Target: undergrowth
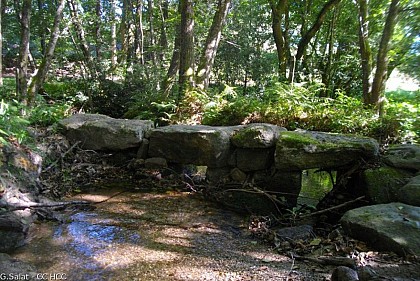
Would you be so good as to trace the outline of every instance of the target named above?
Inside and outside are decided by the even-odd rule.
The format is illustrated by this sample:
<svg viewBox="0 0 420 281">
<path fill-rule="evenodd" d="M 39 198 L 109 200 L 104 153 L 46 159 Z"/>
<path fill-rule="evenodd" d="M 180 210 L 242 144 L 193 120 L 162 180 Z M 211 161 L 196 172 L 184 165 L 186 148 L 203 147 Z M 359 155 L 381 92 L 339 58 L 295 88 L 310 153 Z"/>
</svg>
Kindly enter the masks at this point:
<svg viewBox="0 0 420 281">
<path fill-rule="evenodd" d="M 5 83 L 0 89 L 0 142 L 6 142 L 10 137 L 20 143 L 30 140 L 27 126 L 48 126 L 67 116 L 77 112 L 86 112 L 106 114 L 112 117 L 136 118 L 154 120 L 156 127 L 175 123 L 198 124 L 217 126 L 234 125 L 261 122 L 275 124 L 291 130 L 299 129 L 339 133 L 348 133 L 374 137 L 383 144 L 392 143 L 419 143 L 420 129 L 420 121 L 418 114 L 420 95 L 419 91 L 414 92 L 394 91 L 386 94 L 383 115 L 379 116 L 374 109 L 368 108 L 363 104 L 360 97 L 351 97 L 337 90 L 334 97 L 321 97 L 324 90 L 323 84 L 292 85 L 281 83 L 272 83 L 264 89 L 250 91 L 225 85 L 205 91 L 196 88 L 186 91 L 180 101 L 176 102 L 177 93 L 167 96 L 140 81 L 134 84 L 132 80 L 125 82 L 106 81 L 91 83 L 87 81 L 56 81 L 45 84 L 43 91 L 37 98 L 34 106 L 28 108 L 19 103 L 14 93 L 14 79 L 5 79 Z"/>
</svg>

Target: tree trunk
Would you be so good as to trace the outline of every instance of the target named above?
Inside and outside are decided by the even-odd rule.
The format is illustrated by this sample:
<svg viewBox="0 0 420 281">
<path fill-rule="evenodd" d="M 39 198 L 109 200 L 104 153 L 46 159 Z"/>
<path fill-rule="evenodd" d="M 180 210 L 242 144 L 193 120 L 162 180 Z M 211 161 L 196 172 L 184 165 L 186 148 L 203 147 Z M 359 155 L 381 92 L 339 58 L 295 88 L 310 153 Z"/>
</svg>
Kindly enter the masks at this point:
<svg viewBox="0 0 420 281">
<path fill-rule="evenodd" d="M 213 66 L 219 44 L 224 23 L 227 15 L 231 0 L 219 0 L 218 4 L 218 8 L 214 16 L 213 21 L 206 39 L 204 50 L 199 63 L 196 78 L 196 84 L 200 87 L 205 89 L 208 88 L 209 84 L 211 70 Z"/>
<path fill-rule="evenodd" d="M 153 0 L 148 0 L 148 8 L 149 28 L 149 36 L 150 34 L 149 43 L 150 43 L 149 50 L 150 50 L 149 55 L 150 59 L 154 65 L 156 64 L 155 47 L 155 43 L 154 24 L 154 18 L 153 14 L 154 8 L 154 4 Z"/>
<path fill-rule="evenodd" d="M 369 39 L 368 12 L 367 0 L 358 0 L 359 28 L 359 51 L 361 59 L 362 73 L 362 87 L 363 99 L 366 104 L 370 104 L 370 98 L 371 82 L 370 80 L 372 72 L 372 54 L 370 46 L 368 39 Z"/>
<path fill-rule="evenodd" d="M 283 17 L 286 13 L 288 4 L 288 0 L 276 0 L 279 2 L 275 2 L 275 0 L 270 0 L 270 4 L 272 15 L 272 29 L 276 47 L 277 51 L 278 63 L 279 73 L 279 77 L 281 81 L 286 81 L 287 57 L 286 42 L 284 33 L 282 29 L 282 23 Z"/>
<path fill-rule="evenodd" d="M 176 24 L 175 29 L 175 35 L 174 48 L 169 68 L 165 79 L 163 82 L 163 87 L 165 97 L 168 98 L 171 92 L 172 88 L 174 84 L 174 81 L 179 70 L 180 56 L 181 41 L 180 38 L 180 24 Z M 181 10 L 181 6 L 179 3 L 178 8 L 179 13 Z"/>
<path fill-rule="evenodd" d="M 304 35 L 300 40 L 298 44 L 298 49 L 296 55 L 296 61 L 298 61 L 303 57 L 305 50 L 308 45 L 310 41 L 315 35 L 321 27 L 323 23 L 328 12 L 334 7 L 342 1 L 340 0 L 329 0 L 323 7 L 318 15 L 316 20 L 312 26 Z"/>
<path fill-rule="evenodd" d="M 166 22 L 169 16 L 169 4 L 168 0 L 164 0 L 160 7 L 162 19 L 161 27 L 161 31 L 159 40 L 159 44 L 161 48 L 159 56 L 160 62 L 163 63 L 165 59 L 165 51 L 168 47 L 167 26 Z"/>
<path fill-rule="evenodd" d="M 120 31 L 121 49 L 119 60 L 119 61 L 121 65 L 125 65 L 127 61 L 128 47 L 128 35 L 129 31 L 128 18 L 128 14 L 129 10 L 128 5 L 128 0 L 123 0 L 122 3 L 123 3 L 121 19 Z"/>
<path fill-rule="evenodd" d="M 135 55 L 136 59 L 140 64 L 144 64 L 144 55 L 143 57 L 144 51 L 143 47 L 144 45 L 144 38 L 143 25 L 142 21 L 143 21 L 142 15 L 143 5 L 143 0 L 139 0 L 137 1 L 136 14 L 136 23 L 137 21 L 136 28 L 136 36 L 134 41 L 135 45 Z"/>
<path fill-rule="evenodd" d="M 397 16 L 399 11 L 399 0 L 392 0 L 389 9 L 381 39 L 377 56 L 376 65 L 376 70 L 372 84 L 372 89 L 369 102 L 370 105 L 374 105 L 380 109 L 381 98 L 384 92 L 387 74 L 388 60 L 389 43 L 392 37 L 397 20 Z"/>
<path fill-rule="evenodd" d="M 101 49 L 102 45 L 101 36 L 101 0 L 96 0 L 95 11 L 95 16 L 96 14 L 95 21 L 95 44 L 96 56 L 97 62 L 100 62 L 101 60 Z"/>
<path fill-rule="evenodd" d="M 88 69 L 90 75 L 94 80 L 97 76 L 97 73 L 95 64 L 89 50 L 89 46 L 85 36 L 85 33 L 81 22 L 78 15 L 78 0 L 67 0 L 68 5 L 70 9 L 71 19 L 72 17 L 72 22 L 79 40 L 79 44 L 83 54 L 84 60 L 85 63 Z"/>
<path fill-rule="evenodd" d="M 111 73 L 113 73 L 116 68 L 117 64 L 117 44 L 116 25 L 116 5 L 115 0 L 110 0 L 111 8 L 110 12 L 111 24 L 111 58 L 110 56 L 111 62 Z"/>
<path fill-rule="evenodd" d="M 54 20 L 53 27 L 51 32 L 50 37 L 46 51 L 41 63 L 35 74 L 32 78 L 29 84 L 28 91 L 28 95 L 31 99 L 27 102 L 32 103 L 35 97 L 45 80 L 53 57 L 57 41 L 58 41 L 60 30 L 60 24 L 63 16 L 63 12 L 65 4 L 65 0 L 60 0 L 59 5 L 57 8 Z"/>
<path fill-rule="evenodd" d="M 42 55 L 45 55 L 46 47 L 46 32 L 48 32 L 47 28 L 46 27 L 44 28 L 40 28 L 40 37 L 41 51 Z M 46 26 L 46 21 L 44 11 L 44 4 L 42 0 L 37 0 L 38 12 L 42 19 L 40 23 L 41 23 L 41 26 Z"/>
<path fill-rule="evenodd" d="M 27 96 L 28 66 L 29 49 L 30 37 L 30 27 L 31 5 L 32 0 L 23 0 L 21 9 L 20 11 L 19 20 L 21 27 L 20 43 L 19 54 L 19 62 L 17 74 L 17 83 L 18 95 L 19 99 L 24 103 L 22 104 L 28 105 L 29 96 Z M 19 1 L 15 0 L 15 6 L 19 8 Z"/>
<path fill-rule="evenodd" d="M 179 89 L 178 98 L 177 102 L 179 103 L 181 99 L 184 92 L 189 88 L 194 87 L 194 78 L 193 80 L 194 72 L 194 21 L 193 0 L 180 0 L 181 10 L 180 42 L 180 52 L 179 75 Z"/>
<path fill-rule="evenodd" d="M 332 19 L 329 26 L 328 43 L 328 53 L 324 52 L 324 57 L 328 58 L 327 59 L 326 62 L 323 66 L 322 75 L 322 83 L 324 84 L 325 90 L 320 94 L 325 97 L 329 96 L 330 90 L 330 86 L 332 74 L 332 66 L 334 51 L 333 53 L 334 43 L 334 38 L 335 34 L 334 32 L 336 29 L 336 21 L 338 12 L 336 8 L 333 13 Z"/>
</svg>

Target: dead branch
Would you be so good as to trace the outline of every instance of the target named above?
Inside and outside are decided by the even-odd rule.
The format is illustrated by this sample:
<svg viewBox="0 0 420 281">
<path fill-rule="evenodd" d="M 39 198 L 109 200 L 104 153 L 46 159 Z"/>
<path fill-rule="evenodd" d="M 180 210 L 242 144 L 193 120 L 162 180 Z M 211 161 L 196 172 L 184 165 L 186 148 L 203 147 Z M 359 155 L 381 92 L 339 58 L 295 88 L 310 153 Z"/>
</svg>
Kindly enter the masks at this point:
<svg viewBox="0 0 420 281">
<path fill-rule="evenodd" d="M 65 207 L 73 205 L 89 205 L 93 203 L 86 201 L 69 201 L 71 202 L 67 202 L 47 203 L 37 203 L 33 202 L 22 205 L 16 205 L 12 204 L 8 205 L 4 205 L 0 206 L 0 207 L 5 208 L 6 208 L 6 211 L 11 212 L 11 211 L 24 210 L 28 208 L 48 208 Z"/>
<path fill-rule="evenodd" d="M 125 192 L 128 192 L 125 190 L 116 193 L 103 200 L 97 202 L 83 201 L 73 201 L 65 202 L 45 203 L 41 203 L 31 202 L 26 204 L 20 205 L 11 204 L 5 205 L 0 205 L 1 208 L 5 208 L 7 210 L 4 212 L 10 212 L 20 210 L 24 210 L 28 208 L 32 209 L 41 208 L 54 208 L 71 206 L 78 205 L 93 205 L 100 204 L 106 202 L 115 197 Z"/>
<path fill-rule="evenodd" d="M 271 201 L 273 202 L 278 212 L 281 213 L 281 212 L 278 206 L 282 206 L 286 205 L 281 201 L 276 198 L 274 197 L 276 196 L 271 195 L 256 187 L 253 187 L 253 190 L 243 189 L 228 189 L 224 191 L 235 191 L 244 192 L 248 193 L 261 194 L 265 196 Z"/>
<path fill-rule="evenodd" d="M 77 141 L 76 143 L 71 146 L 68 150 L 64 152 L 62 156 L 47 167 L 43 170 L 42 171 L 42 172 L 46 172 L 52 168 L 53 167 L 57 165 L 59 161 L 63 158 L 74 149 L 77 145 L 81 143 L 81 141 Z"/>
<path fill-rule="evenodd" d="M 300 219 L 309 217 L 322 214 L 330 211 L 338 209 L 344 207 L 353 203 L 361 200 L 365 198 L 365 196 L 361 196 L 355 199 L 338 205 L 325 209 L 308 214 L 304 215 L 299 217 Z"/>
<path fill-rule="evenodd" d="M 312 262 L 323 265 L 341 266 L 345 266 L 354 269 L 356 269 L 356 263 L 353 259 L 345 257 L 322 256 L 317 258 L 301 256 L 293 253 L 289 253 L 288 255 L 290 258 L 295 259 L 299 261 L 307 261 Z"/>
</svg>

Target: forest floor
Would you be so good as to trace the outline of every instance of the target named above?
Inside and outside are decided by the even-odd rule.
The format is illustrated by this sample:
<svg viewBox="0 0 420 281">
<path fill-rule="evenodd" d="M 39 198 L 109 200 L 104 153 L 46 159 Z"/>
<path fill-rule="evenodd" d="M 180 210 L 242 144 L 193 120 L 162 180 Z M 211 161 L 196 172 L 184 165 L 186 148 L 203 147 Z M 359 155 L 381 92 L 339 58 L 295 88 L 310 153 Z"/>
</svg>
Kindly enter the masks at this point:
<svg viewBox="0 0 420 281">
<path fill-rule="evenodd" d="M 353 259 L 358 268 L 369 267 L 376 272 L 377 280 L 419 280 L 420 264 L 415 260 L 407 260 L 390 253 L 377 252 L 359 241 L 340 235 L 333 239 L 328 235 L 318 234 L 308 241 L 301 241 L 297 239 L 283 248 L 284 244 L 265 240 L 256 234 L 253 216 L 234 213 L 207 199 L 198 188 L 172 175 L 166 177 L 158 172 L 139 169 L 134 172 L 125 166 L 111 166 L 105 160 L 107 156 L 69 146 L 61 136 L 49 135 L 43 148 L 50 154 L 55 154 L 57 160 L 45 166 L 42 178 L 45 193 L 66 195 L 61 199 L 66 201 L 85 200 L 93 203 L 89 205 L 73 206 L 54 213 L 52 221 L 39 222 L 31 228 L 28 244 L 17 251 L 13 256 L 34 265 L 40 273 L 54 274 L 59 277 L 64 275 L 67 280 L 183 280 L 330 280 L 332 270 L 337 266 L 318 262 L 320 256 Z M 298 255 L 310 258 L 306 260 L 298 259 Z"/>
</svg>

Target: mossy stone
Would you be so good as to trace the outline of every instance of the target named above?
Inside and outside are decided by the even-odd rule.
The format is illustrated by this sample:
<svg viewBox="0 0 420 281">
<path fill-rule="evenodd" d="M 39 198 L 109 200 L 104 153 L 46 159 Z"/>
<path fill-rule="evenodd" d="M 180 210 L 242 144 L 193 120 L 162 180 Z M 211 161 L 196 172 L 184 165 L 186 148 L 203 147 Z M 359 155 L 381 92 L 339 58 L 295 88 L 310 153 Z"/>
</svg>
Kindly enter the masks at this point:
<svg viewBox="0 0 420 281">
<path fill-rule="evenodd" d="M 284 132 L 280 132 L 276 147 L 276 153 L 275 157 L 276 163 L 276 168 L 280 170 L 304 170 L 316 168 L 321 168 L 336 169 L 356 162 L 362 160 L 368 161 L 378 156 L 379 152 L 379 145 L 375 139 L 351 135 L 337 134 L 320 132 L 302 131 Z"/>
<path fill-rule="evenodd" d="M 375 169 L 370 169 L 363 172 L 362 177 L 362 182 L 366 189 L 366 192 L 369 197 L 374 203 L 379 204 L 392 202 L 398 200 L 398 190 L 402 188 L 409 180 L 412 176 L 412 173 L 402 170 L 386 166 Z"/>
</svg>

